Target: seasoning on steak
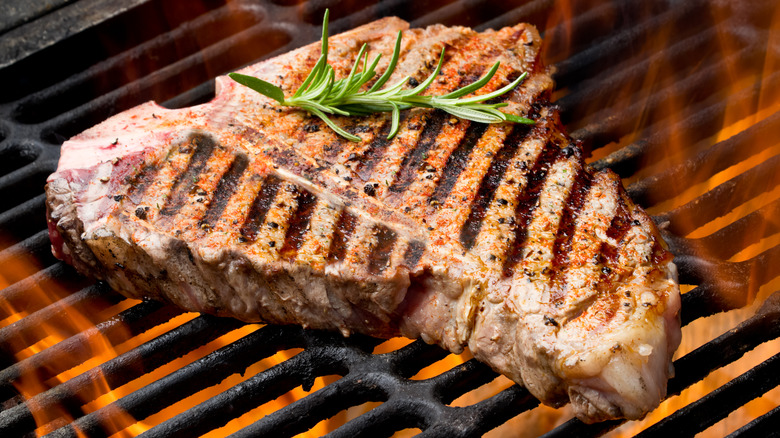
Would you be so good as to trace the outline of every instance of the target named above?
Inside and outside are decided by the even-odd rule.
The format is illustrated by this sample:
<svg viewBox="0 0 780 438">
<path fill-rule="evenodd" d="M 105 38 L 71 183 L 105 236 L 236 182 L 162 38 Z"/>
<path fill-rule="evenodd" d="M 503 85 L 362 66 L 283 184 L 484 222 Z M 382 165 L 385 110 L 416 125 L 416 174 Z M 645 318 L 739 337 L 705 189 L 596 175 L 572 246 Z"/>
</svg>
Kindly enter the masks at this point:
<svg viewBox="0 0 780 438">
<path fill-rule="evenodd" d="M 524 386 L 545 403 L 557 406 L 570 400 L 578 417 L 588 422 L 620 417 L 635 419 L 657 406 L 665 393 L 672 355 L 680 341 L 679 296 L 675 267 L 649 217 L 628 199 L 617 177 L 608 171 L 592 174 L 584 164 L 581 148 L 564 133 L 554 107 L 547 102 L 554 83 L 539 60 L 540 38 L 534 27 L 523 24 L 480 34 L 466 28 L 435 26 L 405 31 L 400 60 L 391 83 L 409 74 L 412 83 L 422 81 L 433 69 L 443 46 L 447 48 L 442 73 L 426 93 L 443 94 L 477 80 L 497 59 L 502 62 L 497 74 L 479 93 L 494 91 L 527 70 L 529 78 L 506 97 L 505 111 L 535 119 L 535 125 L 471 123 L 432 109 L 415 109 L 403 113 L 399 135 L 388 142 L 389 114 L 334 119 L 364 141 L 356 143 L 341 138 L 316 118 L 296 109 L 275 107 L 269 99 L 224 77 L 216 78 L 217 95 L 210 103 L 171 111 L 150 102 L 117 115 L 64 143 L 58 171 L 49 178 L 46 190 L 50 233 L 55 255 L 130 297 L 164 300 L 190 310 L 256 321 L 362 333 L 378 337 L 415 336 L 458 353 L 467 345 L 475 357 Z M 346 75 L 362 43 L 385 55 L 377 70 L 385 68 L 398 30 L 408 27 L 402 20 L 388 17 L 330 39 L 330 60 L 340 78 Z M 279 85 L 289 94 L 296 90 L 320 55 L 317 43 L 241 70 Z"/>
</svg>

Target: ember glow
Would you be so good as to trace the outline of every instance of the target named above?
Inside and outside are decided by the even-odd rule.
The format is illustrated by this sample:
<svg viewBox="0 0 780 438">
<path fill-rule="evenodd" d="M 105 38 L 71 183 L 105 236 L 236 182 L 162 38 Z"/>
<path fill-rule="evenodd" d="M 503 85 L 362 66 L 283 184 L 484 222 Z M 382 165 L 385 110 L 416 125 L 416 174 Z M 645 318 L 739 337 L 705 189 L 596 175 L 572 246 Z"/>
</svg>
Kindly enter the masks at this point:
<svg viewBox="0 0 780 438">
<path fill-rule="evenodd" d="M 110 400 L 116 399 L 99 366 L 118 355 L 114 342 L 129 339 L 129 334 L 120 324 L 110 329 L 111 339 L 97 328 L 96 324 L 135 304 L 130 300 L 125 300 L 114 305 L 101 304 L 91 312 L 83 313 L 66 302 L 70 291 L 55 282 L 47 282 L 41 271 L 27 257 L 17 257 L 0 263 L 0 288 L 7 290 L 17 287 L 25 297 L 14 300 L 14 295 L 6 294 L 0 302 L 0 310 L 4 317 L 0 323 L 0 328 L 7 328 L 5 334 L 14 329 L 18 330 L 17 336 L 8 336 L 4 341 L 5 352 L 12 352 L 16 360 L 15 378 L 11 381 L 27 404 L 29 411 L 37 425 L 36 434 L 44 435 L 75 420 L 71 407 L 53 401 L 57 397 L 50 390 L 64 382 L 80 382 L 84 383 L 74 398 L 85 403 L 76 409 L 77 415 L 90 412 L 96 408 L 88 406 L 89 402 L 102 396 Z M 136 422 L 121 411 L 113 415 L 113 421 L 123 428 Z M 22 282 L 15 280 L 26 277 Z"/>
<path fill-rule="evenodd" d="M 727 2 L 716 2 L 689 27 L 685 12 L 658 10 L 650 2 L 630 11 L 612 1 L 591 0 L 583 2 L 562 1 L 541 18 L 529 12 L 536 25 L 546 30 L 545 63 L 556 66 L 558 87 L 553 97 L 562 106 L 562 117 L 573 137 L 582 141 L 593 167 L 610 167 L 620 174 L 629 192 L 667 231 L 692 243 L 689 256 L 724 267 L 745 266 L 746 278 L 734 278 L 732 269 L 716 269 L 711 277 L 683 284 L 683 293 L 695 295 L 705 284 L 733 310 L 687 321 L 677 358 L 682 358 L 754 315 L 763 302 L 780 288 L 773 249 L 780 247 L 780 171 L 763 168 L 780 158 L 780 8 L 758 17 L 750 9 L 737 16 Z M 167 379 L 174 381 L 182 370 L 229 352 L 231 347 L 264 329 L 262 325 L 227 323 L 202 343 L 166 356 L 144 350 L 149 344 L 163 343 L 171 332 L 193 330 L 204 317 L 118 296 L 103 286 L 95 285 L 58 263 L 42 268 L 35 259 L 13 250 L 17 243 L 13 238 L 0 244 L 0 343 L 13 364 L 5 372 L 9 404 L 2 408 L 28 417 L 39 437 L 67 425 L 76 436 L 87 436 L 81 426 L 93 420 L 107 436 L 130 437 L 175 420 L 177 415 L 199 407 L 296 358 L 305 350 L 297 346 L 260 354 L 241 371 L 212 379 L 208 386 L 136 417 L 129 413 L 133 394 L 154 390 L 154 383 Z M 612 437 L 634 436 L 726 384 L 779 352 L 780 339 L 761 345 L 670 398 L 643 420 L 624 424 L 605 435 Z M 230 435 L 342 380 L 342 374 L 329 372 L 303 381 L 288 382 L 253 408 L 205 434 L 208 438 Z M 487 437 L 537 436 L 574 419 L 567 406 L 559 409 L 539 406 L 522 413 L 489 433 Z M 702 437 L 723 437 L 780 405 L 780 388 L 774 388 L 703 431 Z M 364 401 L 316 423 L 301 436 L 321 436 L 384 404 L 380 396 Z M 407 378 L 418 381 L 434 378 L 471 360 L 468 350 L 460 355 L 440 355 Z M 487 400 L 514 384 L 499 377 L 456 398 L 448 406 L 465 407 Z M 237 23 L 257 40 L 258 26 L 265 18 L 229 4 L 218 23 Z M 406 349 L 411 340 L 376 341 L 374 356 Z M 243 39 L 238 61 L 222 61 L 235 68 L 256 58 L 256 46 Z M 206 80 L 202 72 L 189 78 L 178 89 L 165 89 L 167 98 Z M 276 40 L 261 52 L 272 53 L 292 39 L 275 28 Z M 612 32 L 624 19 L 644 23 L 612 39 Z M 223 47 L 204 43 L 204 56 L 222 60 Z M 300 14 L 311 12 L 296 1 L 282 1 Z M 206 64 L 209 76 L 229 70 Z M 637 146 L 642 152 L 626 159 L 623 151 Z M 420 431 L 411 427 L 396 434 L 408 437 Z M 142 80 L 144 75 L 130 68 L 132 80 Z M 735 187 L 718 196 L 718 191 L 731 184 Z M 759 23 L 745 31 L 744 22 Z M 451 10 L 441 16 L 454 20 Z"/>
</svg>

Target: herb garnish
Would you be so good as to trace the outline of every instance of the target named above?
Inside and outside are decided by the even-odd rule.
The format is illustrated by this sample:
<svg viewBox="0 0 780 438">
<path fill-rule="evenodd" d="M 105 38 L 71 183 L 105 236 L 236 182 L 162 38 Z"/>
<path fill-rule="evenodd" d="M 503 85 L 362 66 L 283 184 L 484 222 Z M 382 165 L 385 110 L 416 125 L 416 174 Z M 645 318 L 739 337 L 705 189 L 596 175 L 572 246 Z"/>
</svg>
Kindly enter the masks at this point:
<svg viewBox="0 0 780 438">
<path fill-rule="evenodd" d="M 330 119 L 326 114 L 336 114 L 348 116 L 369 114 L 377 112 L 392 112 L 392 122 L 388 140 L 397 134 L 399 127 L 400 111 L 414 107 L 436 108 L 460 118 L 483 123 L 498 123 L 506 121 L 518 123 L 533 124 L 531 119 L 501 112 L 498 108 L 509 105 L 505 103 L 484 104 L 484 101 L 498 97 L 515 88 L 528 74 L 523 74 L 506 86 L 490 93 L 466 98 L 459 98 L 485 86 L 498 70 L 500 62 L 496 62 L 487 73 L 478 81 L 442 96 L 421 96 L 437 76 L 443 64 L 444 52 L 443 48 L 436 68 L 426 80 L 412 89 L 401 89 L 409 80 L 409 75 L 394 85 L 380 90 L 390 77 L 396 66 L 400 51 L 402 34 L 399 30 L 392 56 L 386 71 L 367 91 L 358 91 L 376 75 L 375 68 L 381 56 L 377 55 L 369 65 L 366 43 L 362 46 L 349 75 L 336 81 L 334 69 L 327 63 L 328 49 L 328 23 L 329 11 L 326 10 L 323 21 L 321 56 L 307 77 L 292 97 L 286 99 L 281 88 L 259 78 L 237 73 L 228 74 L 233 80 L 277 101 L 281 105 L 301 108 L 319 117 L 338 134 L 352 141 L 361 141 L 360 137 L 347 132 Z M 358 69 L 362 57 L 362 68 Z"/>
</svg>

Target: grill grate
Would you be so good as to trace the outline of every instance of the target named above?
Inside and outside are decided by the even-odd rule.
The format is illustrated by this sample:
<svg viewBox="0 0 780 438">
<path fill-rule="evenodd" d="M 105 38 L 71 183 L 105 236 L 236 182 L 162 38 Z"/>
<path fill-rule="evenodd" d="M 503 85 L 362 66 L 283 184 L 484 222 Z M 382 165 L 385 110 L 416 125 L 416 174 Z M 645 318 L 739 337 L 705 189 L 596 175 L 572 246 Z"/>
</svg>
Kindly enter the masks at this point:
<svg viewBox="0 0 780 438">
<path fill-rule="evenodd" d="M 386 15 L 397 15 L 417 26 L 439 23 L 486 29 L 527 21 L 545 30 L 547 62 L 556 64 L 557 100 L 568 128 L 594 155 L 593 168 L 610 168 L 625 179 L 630 196 L 642 206 L 672 205 L 651 210 L 657 223 L 668 224 L 665 233 L 680 269 L 681 283 L 696 286 L 683 296 L 683 324 L 748 305 L 777 276 L 779 245 L 745 260 L 732 261 L 737 254 L 778 234 L 779 199 L 771 200 L 717 231 L 700 238 L 685 237 L 746 203 L 777 189 L 779 111 L 722 141 L 713 140 L 727 119 L 736 120 L 753 114 L 777 87 L 780 71 L 770 70 L 780 48 L 769 44 L 776 5 L 765 0 L 737 9 L 725 1 L 652 2 L 641 7 L 630 1 L 578 2 L 567 10 L 551 0 L 492 2 L 484 0 L 392 0 L 375 3 L 346 0 L 201 1 L 137 0 L 119 7 L 108 1 L 80 0 L 23 23 L 18 18 L 0 38 L 0 81 L 6 85 L 0 104 L 0 266 L 15 266 L 25 259 L 39 268 L 6 272 L 0 298 L 0 369 L 0 435 L 15 436 L 33 433 L 37 427 L 30 407 L 57 407 L 74 420 L 53 431 L 52 436 L 103 436 L 118 432 L 112 418 L 120 411 L 143 420 L 235 374 L 241 374 L 282 350 L 301 349 L 295 356 L 161 422 L 143 436 L 188 436 L 207 433 L 301 385 L 308 392 L 319 376 L 338 375 L 342 378 L 238 431 L 235 436 L 295 435 L 348 408 L 370 402 L 382 403 L 332 432 L 333 436 L 377 436 L 408 428 L 421 428 L 423 436 L 478 436 L 539 403 L 517 384 L 468 407 L 451 406 L 453 400 L 497 378 L 486 366 L 472 359 L 430 379 L 412 379 L 419 371 L 448 356 L 446 352 L 418 341 L 390 353 L 374 354 L 378 339 L 307 331 L 292 327 L 254 326 L 215 317 L 189 315 L 153 302 L 132 303 L 101 284 L 93 284 L 50 255 L 42 189 L 46 176 L 55 170 L 61 141 L 116 113 L 152 98 L 171 108 L 206 102 L 213 96 L 213 77 L 316 40 L 323 11 L 330 7 L 333 34 Z M 674 362 L 677 375 L 669 382 L 669 395 L 677 394 L 761 344 L 780 337 L 780 293 L 774 293 L 752 317 Z M 641 435 L 696 434 L 778 385 L 780 357 L 775 355 L 738 378 L 645 430 Z M 25 401 L 14 385 L 32 373 L 44 382 L 90 359 L 94 340 L 104 337 L 116 346 L 158 328 L 159 335 Z M 116 389 L 182 357 L 192 358 L 186 365 L 91 413 L 81 406 L 101 395 L 91 384 L 99 377 Z M 67 327 L 72 316 L 68 308 L 94 316 L 94 328 L 66 333 L 65 340 L 23 360 L 17 355 L 47 340 L 46 327 Z M 766 158 L 725 182 L 675 205 L 668 203 L 692 186 L 755 156 Z M 621 425 L 620 420 L 586 426 L 574 418 L 547 434 L 551 436 L 598 436 Z M 780 414 L 776 408 L 735 431 L 733 436 L 765 436 Z M 746 72 L 726 97 L 723 90 L 735 65 Z M 216 348 L 215 341 L 238 331 L 242 337 Z M 57 298 L 53 305 L 35 299 L 42 290 Z M 650 71 L 656 75 L 650 95 L 643 83 Z M 726 56 L 716 56 L 725 37 L 731 50 Z M 681 147 L 672 158 L 665 154 L 670 141 Z M 667 111 L 675 102 L 684 102 L 681 113 Z M 14 322 L 13 309 L 24 309 L 26 316 Z M 653 47 L 658 34 L 668 34 L 667 41 Z"/>
</svg>

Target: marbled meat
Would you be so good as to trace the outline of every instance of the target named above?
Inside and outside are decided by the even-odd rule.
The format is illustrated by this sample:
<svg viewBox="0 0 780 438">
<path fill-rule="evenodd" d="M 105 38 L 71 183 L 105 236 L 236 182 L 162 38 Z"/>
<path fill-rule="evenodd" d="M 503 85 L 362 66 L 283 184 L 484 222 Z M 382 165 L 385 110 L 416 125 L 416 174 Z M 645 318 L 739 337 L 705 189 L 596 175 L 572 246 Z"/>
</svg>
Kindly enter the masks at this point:
<svg viewBox="0 0 780 438">
<path fill-rule="evenodd" d="M 478 94 L 493 91 L 527 71 L 530 77 L 505 97 L 508 112 L 533 118 L 535 125 L 471 123 L 436 110 L 416 109 L 403 112 L 399 134 L 388 141 L 389 114 L 333 119 L 363 140 L 355 143 L 338 136 L 320 120 L 294 108 L 279 108 L 273 101 L 224 77 L 216 78 L 216 97 L 209 103 L 172 111 L 150 102 L 120 113 L 64 143 L 58 169 L 48 180 L 46 191 L 49 229 L 55 255 L 128 296 L 163 300 L 189 310 L 276 324 L 289 324 L 386 338 L 399 335 L 426 340 L 457 353 L 468 347 L 475 357 L 520 384 L 545 403 L 556 406 L 571 402 L 577 416 L 587 422 L 621 417 L 637 419 L 656 407 L 665 394 L 672 356 L 680 341 L 679 294 L 675 266 L 650 217 L 630 200 L 613 172 L 589 172 L 580 146 L 567 136 L 549 99 L 554 83 L 539 58 L 541 40 L 535 28 L 527 24 L 479 33 L 463 27 L 434 26 L 410 30 L 402 19 L 385 18 L 331 38 L 329 60 L 339 77 L 346 76 L 362 43 L 384 56 L 376 71 L 385 70 L 399 28 L 404 30 L 400 61 L 389 83 L 411 75 L 409 87 L 424 80 L 436 65 L 442 47 L 447 47 L 443 71 L 425 93 L 442 94 L 475 81 L 497 60 L 502 62 L 497 74 Z M 319 42 L 240 70 L 281 86 L 289 96 L 299 86 L 319 56 Z"/>
</svg>

